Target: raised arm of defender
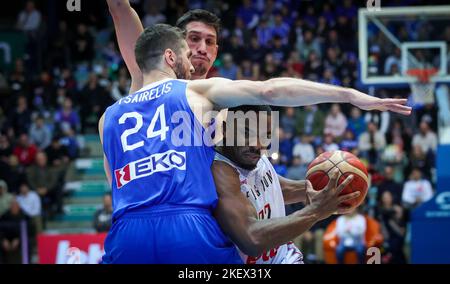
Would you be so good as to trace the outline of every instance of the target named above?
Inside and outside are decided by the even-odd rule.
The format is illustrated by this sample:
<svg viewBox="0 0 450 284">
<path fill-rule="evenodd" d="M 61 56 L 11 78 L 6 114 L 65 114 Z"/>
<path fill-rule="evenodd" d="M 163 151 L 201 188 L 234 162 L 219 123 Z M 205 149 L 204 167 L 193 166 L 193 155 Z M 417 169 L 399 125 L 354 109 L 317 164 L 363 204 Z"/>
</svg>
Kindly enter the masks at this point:
<svg viewBox="0 0 450 284">
<path fill-rule="evenodd" d="M 130 73 L 132 80 L 131 87 L 129 92 L 132 93 L 143 87 L 143 75 L 136 62 L 134 50 L 134 47 L 138 38 L 144 29 L 137 13 L 130 5 L 129 0 L 107 0 L 110 13 L 113 19 L 115 29 L 119 47 L 121 54 Z"/>
<path fill-rule="evenodd" d="M 234 81 L 222 78 L 210 78 L 212 79 L 188 81 L 188 91 L 206 98 L 218 109 L 233 107 L 241 105 L 263 105 L 286 106 L 299 106 L 323 103 L 350 103 L 364 110 L 394 111 L 408 116 L 412 109 L 406 105 L 407 99 L 381 99 L 367 95 L 354 89 L 346 88 L 299 79 L 291 78 L 277 78 L 264 81 L 250 81 L 240 80 Z"/>
</svg>

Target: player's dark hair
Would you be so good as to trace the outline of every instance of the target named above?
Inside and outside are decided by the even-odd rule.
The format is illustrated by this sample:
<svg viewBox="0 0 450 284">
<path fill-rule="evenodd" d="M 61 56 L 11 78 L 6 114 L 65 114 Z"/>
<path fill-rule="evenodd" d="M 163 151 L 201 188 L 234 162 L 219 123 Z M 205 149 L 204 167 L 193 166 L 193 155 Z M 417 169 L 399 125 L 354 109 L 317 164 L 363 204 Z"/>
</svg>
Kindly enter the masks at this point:
<svg viewBox="0 0 450 284">
<path fill-rule="evenodd" d="M 195 9 L 187 12 L 179 18 L 177 22 L 176 21 L 176 26 L 182 29 L 183 30 L 185 30 L 187 25 L 188 24 L 195 21 L 201 22 L 207 25 L 214 27 L 218 38 L 221 26 L 221 22 L 219 18 L 213 13 L 206 10 L 200 9 Z"/>
<path fill-rule="evenodd" d="M 172 49 L 177 55 L 181 50 L 185 35 L 181 29 L 165 24 L 156 24 L 145 29 L 136 42 L 135 51 L 136 62 L 143 73 L 147 73 L 157 68 L 161 61 L 161 57 L 164 53 L 166 49 Z"/>
</svg>

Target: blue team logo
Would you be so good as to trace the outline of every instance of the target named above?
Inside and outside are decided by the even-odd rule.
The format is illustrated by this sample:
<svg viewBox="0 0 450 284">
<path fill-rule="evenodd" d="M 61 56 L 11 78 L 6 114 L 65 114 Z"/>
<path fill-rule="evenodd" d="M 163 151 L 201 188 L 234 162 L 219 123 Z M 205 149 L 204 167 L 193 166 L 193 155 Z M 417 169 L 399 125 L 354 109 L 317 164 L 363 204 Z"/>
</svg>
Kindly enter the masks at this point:
<svg viewBox="0 0 450 284">
<path fill-rule="evenodd" d="M 160 172 L 167 171 L 176 168 L 180 170 L 186 170 L 186 152 L 178 152 L 174 150 L 170 150 L 163 153 L 158 153 L 144 158 L 136 161 L 131 162 L 120 169 L 114 171 L 115 175 L 116 183 L 118 189 L 124 186 L 130 182 L 134 180 L 149 176 L 155 173 Z"/>
</svg>

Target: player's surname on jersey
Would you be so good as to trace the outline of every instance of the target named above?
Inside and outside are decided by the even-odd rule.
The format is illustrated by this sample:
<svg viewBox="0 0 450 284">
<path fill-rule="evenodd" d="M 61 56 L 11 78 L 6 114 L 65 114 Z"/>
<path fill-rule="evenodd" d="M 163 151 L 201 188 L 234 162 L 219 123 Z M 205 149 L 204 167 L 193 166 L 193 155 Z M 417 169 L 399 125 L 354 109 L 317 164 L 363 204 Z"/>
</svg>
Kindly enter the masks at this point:
<svg viewBox="0 0 450 284">
<path fill-rule="evenodd" d="M 167 83 L 158 85 L 155 87 L 144 91 L 131 94 L 119 100 L 119 104 L 125 103 L 124 104 L 134 103 L 145 102 L 151 100 L 157 99 L 161 96 L 171 92 L 172 88 L 172 84 L 173 83 L 169 82 Z"/>
</svg>

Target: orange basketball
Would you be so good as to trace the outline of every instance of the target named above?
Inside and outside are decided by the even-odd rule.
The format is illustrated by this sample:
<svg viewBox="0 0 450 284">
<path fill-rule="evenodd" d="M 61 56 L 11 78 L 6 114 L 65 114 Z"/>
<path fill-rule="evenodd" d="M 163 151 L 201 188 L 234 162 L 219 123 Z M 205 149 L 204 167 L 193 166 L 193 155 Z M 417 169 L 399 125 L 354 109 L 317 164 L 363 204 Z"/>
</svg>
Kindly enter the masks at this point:
<svg viewBox="0 0 450 284">
<path fill-rule="evenodd" d="M 337 150 L 339 151 L 332 151 L 323 153 L 313 160 L 309 166 L 306 177 L 312 184 L 313 188 L 316 190 L 321 190 L 325 188 L 330 179 L 332 170 L 335 168 L 339 168 L 338 184 L 342 183 L 348 176 L 353 174 L 354 178 L 342 191 L 341 195 L 357 191 L 361 192 L 360 196 L 350 201 L 347 201 L 341 204 L 347 206 L 349 205 L 355 208 L 361 204 L 366 196 L 368 189 L 368 182 L 369 182 L 367 169 L 361 161 L 354 155 L 348 152 Z"/>
</svg>

